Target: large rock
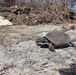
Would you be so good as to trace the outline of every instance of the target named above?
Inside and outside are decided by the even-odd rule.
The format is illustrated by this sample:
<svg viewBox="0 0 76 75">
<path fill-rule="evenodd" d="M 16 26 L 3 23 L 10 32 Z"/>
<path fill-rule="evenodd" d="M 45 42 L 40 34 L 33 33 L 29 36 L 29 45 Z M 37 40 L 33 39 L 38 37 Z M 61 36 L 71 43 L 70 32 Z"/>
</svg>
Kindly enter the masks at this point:
<svg viewBox="0 0 76 75">
<path fill-rule="evenodd" d="M 12 25 L 12 23 L 8 20 L 1 16 L 0 17 L 0 26 L 8 25 Z"/>
</svg>

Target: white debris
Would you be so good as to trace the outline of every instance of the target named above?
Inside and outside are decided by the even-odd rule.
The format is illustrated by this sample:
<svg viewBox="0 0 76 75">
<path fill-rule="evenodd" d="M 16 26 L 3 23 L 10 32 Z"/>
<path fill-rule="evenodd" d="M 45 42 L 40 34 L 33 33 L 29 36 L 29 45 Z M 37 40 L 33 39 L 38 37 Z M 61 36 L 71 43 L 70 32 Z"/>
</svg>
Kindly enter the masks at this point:
<svg viewBox="0 0 76 75">
<path fill-rule="evenodd" d="M 8 20 L 1 16 L 0 17 L 0 26 L 8 25 L 12 25 L 12 23 Z"/>
</svg>

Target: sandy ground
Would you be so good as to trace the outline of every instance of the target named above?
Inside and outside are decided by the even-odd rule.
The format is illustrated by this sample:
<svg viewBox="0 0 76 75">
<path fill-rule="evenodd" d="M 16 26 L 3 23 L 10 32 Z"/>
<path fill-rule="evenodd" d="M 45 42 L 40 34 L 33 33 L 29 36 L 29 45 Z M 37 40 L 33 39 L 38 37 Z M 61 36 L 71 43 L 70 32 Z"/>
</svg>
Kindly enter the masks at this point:
<svg viewBox="0 0 76 75">
<path fill-rule="evenodd" d="M 0 75 L 69 75 L 73 74 L 71 75 L 76 75 L 76 69 L 75 65 L 72 65 L 76 63 L 76 50 L 72 47 L 71 46 L 66 48 L 62 48 L 56 49 L 56 53 L 51 52 L 48 48 L 41 48 L 41 47 L 36 45 L 35 40 L 37 38 L 41 36 L 43 36 L 49 32 L 49 31 L 56 30 L 65 31 L 62 29 L 62 25 L 54 25 L 48 24 L 50 25 L 45 25 L 31 26 L 21 25 L 5 26 L 1 26 L 0 29 Z M 76 34 L 76 29 L 72 29 L 65 32 L 71 37 L 71 39 L 75 38 Z M 74 71 L 71 66 L 70 66 L 71 64 L 74 68 L 75 66 Z M 68 27 L 72 25 L 71 23 L 69 26 L 68 24 Z M 76 24 L 72 24 L 75 25 L 76 27 Z"/>
</svg>

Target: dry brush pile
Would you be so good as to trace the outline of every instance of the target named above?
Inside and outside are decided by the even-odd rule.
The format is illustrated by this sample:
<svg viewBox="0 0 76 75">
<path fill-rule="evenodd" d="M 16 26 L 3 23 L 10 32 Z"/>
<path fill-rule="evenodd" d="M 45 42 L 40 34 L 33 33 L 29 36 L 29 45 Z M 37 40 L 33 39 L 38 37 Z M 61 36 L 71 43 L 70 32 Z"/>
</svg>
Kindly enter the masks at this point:
<svg viewBox="0 0 76 75">
<path fill-rule="evenodd" d="M 9 20 L 15 25 L 20 25 L 24 24 L 29 25 L 34 25 L 43 24 L 50 23 L 59 24 L 69 22 L 67 23 L 72 23 L 76 22 L 76 12 L 69 7 L 67 3 L 52 3 L 38 2 L 27 2 L 29 3 L 19 4 L 18 7 L 19 8 L 13 9 L 9 7 L 8 7 L 6 11 L 5 12 L 6 7 L 5 10 L 3 7 L 1 10 L 0 14 Z"/>
</svg>

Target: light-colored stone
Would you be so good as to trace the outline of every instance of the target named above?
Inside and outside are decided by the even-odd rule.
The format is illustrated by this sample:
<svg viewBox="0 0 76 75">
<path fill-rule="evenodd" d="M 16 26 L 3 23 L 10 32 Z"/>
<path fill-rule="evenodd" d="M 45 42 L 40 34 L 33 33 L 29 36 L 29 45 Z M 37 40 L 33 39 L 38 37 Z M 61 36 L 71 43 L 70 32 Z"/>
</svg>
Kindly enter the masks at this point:
<svg viewBox="0 0 76 75">
<path fill-rule="evenodd" d="M 12 23 L 6 19 L 4 17 L 0 16 L 0 26 L 11 25 L 12 25 Z"/>
</svg>

